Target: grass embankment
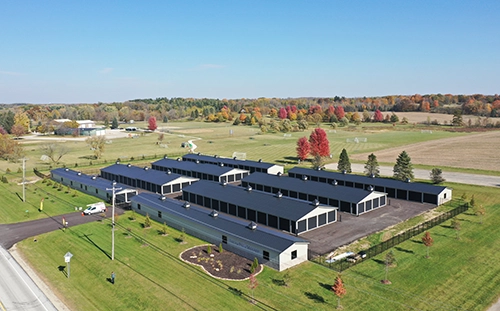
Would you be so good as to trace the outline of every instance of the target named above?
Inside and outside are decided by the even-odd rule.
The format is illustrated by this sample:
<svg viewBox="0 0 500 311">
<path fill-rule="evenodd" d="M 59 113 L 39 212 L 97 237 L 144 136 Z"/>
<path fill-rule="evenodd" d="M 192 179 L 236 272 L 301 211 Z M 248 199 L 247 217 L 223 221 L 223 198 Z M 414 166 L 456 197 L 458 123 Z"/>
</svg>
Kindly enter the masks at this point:
<svg viewBox="0 0 500 311">
<path fill-rule="evenodd" d="M 193 267 L 176 259 L 181 251 L 204 242 L 187 236 L 187 245 L 180 244 L 176 239 L 181 235 L 178 231 L 168 228 L 169 237 L 160 236 L 161 224 L 155 223 L 152 229 L 142 229 L 143 218 L 138 216 L 136 222 L 129 220 L 129 213 L 118 218 L 120 228 L 116 233 L 115 261 L 110 261 L 111 242 L 109 220 L 73 227 L 65 233 L 59 231 L 39 236 L 37 244 L 28 239 L 19 244 L 19 248 L 46 280 L 64 297 L 64 301 L 74 310 L 100 310 L 104 309 L 141 310 L 173 309 L 186 310 L 211 310 L 248 309 L 257 307 L 248 303 L 248 297 L 235 295 L 231 287 L 251 296 L 247 281 L 237 282 L 215 280 L 205 274 L 197 267 Z M 383 253 L 342 273 L 348 294 L 341 300 L 345 309 L 360 310 L 483 310 L 496 299 L 500 285 L 500 265 L 495 261 L 498 251 L 500 209 L 498 189 L 454 184 L 454 196 L 461 196 L 465 191 L 469 199 L 473 193 L 477 204 L 483 204 L 487 211 L 482 225 L 479 217 L 470 212 L 457 216 L 461 223 L 460 240 L 456 240 L 456 233 L 448 221 L 430 230 L 434 243 L 430 250 L 430 259 L 425 258 L 426 250 L 419 235 L 392 249 L 397 259 L 397 266 L 390 269 L 389 274 L 390 286 L 379 283 L 384 277 Z M 284 274 L 267 268 L 257 277 L 259 285 L 255 291 L 255 298 L 262 302 L 257 305 L 266 310 L 268 305 L 279 310 L 293 306 L 293 310 L 331 310 L 336 304 L 336 298 L 329 289 L 336 275 L 333 271 L 313 263 L 306 263 L 290 270 L 291 279 L 289 287 L 279 286 Z M 59 270 L 64 264 L 63 256 L 68 250 L 74 254 L 71 263 L 71 279 L 67 279 L 65 273 Z M 113 286 L 107 281 L 112 270 L 117 274 L 117 283 Z M 125 228 L 130 228 L 137 237 L 129 238 Z"/>
</svg>

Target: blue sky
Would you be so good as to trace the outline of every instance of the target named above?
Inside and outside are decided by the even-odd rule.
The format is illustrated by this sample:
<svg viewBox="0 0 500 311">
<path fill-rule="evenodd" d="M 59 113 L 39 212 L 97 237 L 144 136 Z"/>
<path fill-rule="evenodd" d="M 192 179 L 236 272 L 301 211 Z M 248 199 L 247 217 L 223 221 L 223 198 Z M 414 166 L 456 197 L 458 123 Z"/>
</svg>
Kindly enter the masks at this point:
<svg viewBox="0 0 500 311">
<path fill-rule="evenodd" d="M 0 103 L 85 103 L 121 101 L 138 98 L 175 97 L 222 98 L 370 96 L 446 93 L 457 94 L 499 94 L 500 77 L 500 0 L 415 1 L 411 0 L 379 1 L 292 0 L 170 1 L 104 1 L 0 0 Z"/>
</svg>

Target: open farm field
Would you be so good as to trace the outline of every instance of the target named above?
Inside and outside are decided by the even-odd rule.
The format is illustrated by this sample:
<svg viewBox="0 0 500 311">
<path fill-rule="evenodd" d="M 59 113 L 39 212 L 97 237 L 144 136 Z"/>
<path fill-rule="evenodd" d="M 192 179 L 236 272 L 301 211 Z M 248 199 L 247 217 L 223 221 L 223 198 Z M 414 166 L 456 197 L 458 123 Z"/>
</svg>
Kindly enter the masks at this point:
<svg viewBox="0 0 500 311">
<path fill-rule="evenodd" d="M 375 153 L 379 162 L 394 163 L 399 153 L 404 150 L 410 155 L 413 164 L 432 165 L 438 167 L 458 167 L 483 170 L 489 170 L 500 171 L 500 158 L 498 155 L 500 143 L 500 132 L 496 131 L 492 132 L 475 133 L 462 136 L 445 138 L 423 142 L 413 143 L 397 147 L 386 148 L 376 151 Z M 369 153 L 352 154 L 352 159 L 365 162 Z"/>
<path fill-rule="evenodd" d="M 401 121 L 403 117 L 407 117 L 409 123 L 427 123 L 429 119 L 430 122 L 437 121 L 440 125 L 446 124 L 450 124 L 454 116 L 449 114 L 436 113 L 414 112 L 398 112 L 396 113 Z M 478 116 L 468 115 L 463 115 L 463 121 L 466 125 L 470 119 L 473 125 L 478 119 Z M 500 121 L 500 118 L 490 117 L 489 116 L 488 120 L 493 123 Z M 485 119 L 485 117 L 481 117 L 481 119 Z"/>
<path fill-rule="evenodd" d="M 19 244 L 18 248 L 41 275 L 72 310 L 100 310 L 104 309 L 141 310 L 173 309 L 186 310 L 207 310 L 246 309 L 279 310 L 292 306 L 294 310 L 330 310 L 336 306 L 336 298 L 330 289 L 337 274 L 322 266 L 309 262 L 290 269 L 289 286 L 281 286 L 282 274 L 266 267 L 257 277 L 259 284 L 254 293 L 257 305 L 248 302 L 251 296 L 247 281 L 224 281 L 211 278 L 198 267 L 193 267 L 178 259 L 178 255 L 184 250 L 204 242 L 187 236 L 187 244 L 183 245 L 176 240 L 182 233 L 167 227 L 168 237 L 158 234 L 162 224 L 154 223 L 151 229 L 142 228 L 144 218 L 138 215 L 136 222 L 129 219 L 132 213 L 128 212 L 118 218 L 119 229 L 116 234 L 116 261 L 110 261 L 110 219 L 70 228 L 66 233 L 59 231 L 38 236 L 37 244 L 28 239 Z M 462 224 L 459 240 L 449 221 L 430 230 L 435 242 L 430 251 L 430 259 L 425 259 L 426 249 L 418 236 L 393 248 L 397 263 L 395 267 L 390 268 L 388 277 L 392 284 L 384 285 L 379 282 L 384 276 L 384 253 L 341 273 L 348 294 L 341 301 L 345 309 L 360 310 L 483 310 L 496 300 L 500 283 L 500 265 L 490 259 L 497 253 L 496 238 L 500 233 L 497 224 L 500 214 L 499 198 L 496 189 L 485 187 L 473 187 L 449 184 L 458 196 L 466 192 L 469 198 L 474 192 L 476 204 L 484 204 L 487 210 L 483 223 L 471 211 L 457 216 Z M 66 279 L 63 256 L 68 250 L 74 254 L 71 264 L 71 279 Z M 110 271 L 115 271 L 117 278 L 116 285 L 111 285 L 108 280 Z"/>
</svg>

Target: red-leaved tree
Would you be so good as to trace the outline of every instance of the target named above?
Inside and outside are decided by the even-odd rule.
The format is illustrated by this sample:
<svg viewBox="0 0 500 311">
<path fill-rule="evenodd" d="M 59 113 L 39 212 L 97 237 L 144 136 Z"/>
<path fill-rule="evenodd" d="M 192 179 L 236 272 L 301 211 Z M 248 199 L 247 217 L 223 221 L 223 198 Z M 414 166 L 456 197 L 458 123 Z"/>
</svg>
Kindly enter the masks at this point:
<svg viewBox="0 0 500 311">
<path fill-rule="evenodd" d="M 332 285 L 332 290 L 338 298 L 338 302 L 337 309 L 341 309 L 342 307 L 340 303 L 340 299 L 346 294 L 346 290 L 343 284 L 343 282 L 339 275 L 338 275 L 333 286 Z"/>
<path fill-rule="evenodd" d="M 374 121 L 377 122 L 382 122 L 384 119 L 384 117 L 381 111 L 377 109 L 374 114 Z"/>
<path fill-rule="evenodd" d="M 425 245 L 427 249 L 426 258 L 429 258 L 429 249 L 433 244 L 433 239 L 428 231 L 427 230 L 422 238 L 422 241 L 424 245 Z"/>
<path fill-rule="evenodd" d="M 301 137 L 297 142 L 297 147 L 296 149 L 298 158 L 302 161 L 303 161 L 308 157 L 310 150 L 310 145 L 308 139 L 305 137 Z"/>
<path fill-rule="evenodd" d="M 152 131 L 154 131 L 157 129 L 157 125 L 156 118 L 154 116 L 150 116 L 152 117 L 149 117 L 148 122 L 148 129 Z"/>
<path fill-rule="evenodd" d="M 336 106 L 335 109 L 335 114 L 338 120 L 340 120 L 345 116 L 345 112 L 343 107 L 341 106 Z"/>
<path fill-rule="evenodd" d="M 287 113 L 286 109 L 282 107 L 282 109 L 281 107 L 278 113 L 278 117 L 281 119 L 286 119 L 288 114 Z"/>
<path fill-rule="evenodd" d="M 329 141 L 328 140 L 326 132 L 322 129 L 320 128 L 316 128 L 311 134 L 309 138 L 310 150 L 310 154 L 315 157 L 317 156 L 321 157 L 325 157 L 330 155 Z"/>
</svg>

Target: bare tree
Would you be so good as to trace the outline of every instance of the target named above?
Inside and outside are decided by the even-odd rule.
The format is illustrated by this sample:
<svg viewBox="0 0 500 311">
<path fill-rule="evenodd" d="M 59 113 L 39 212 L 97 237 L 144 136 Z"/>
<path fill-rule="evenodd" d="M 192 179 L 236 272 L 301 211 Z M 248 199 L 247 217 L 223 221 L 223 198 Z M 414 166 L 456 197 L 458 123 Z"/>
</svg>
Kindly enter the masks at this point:
<svg viewBox="0 0 500 311">
<path fill-rule="evenodd" d="M 86 143 L 90 146 L 91 150 L 93 150 L 95 158 L 99 159 L 104 151 L 105 145 L 105 136 L 93 136 L 86 139 Z"/>
<path fill-rule="evenodd" d="M 62 144 L 46 144 L 41 146 L 41 149 L 47 157 L 51 160 L 53 164 L 57 164 L 63 156 L 70 152 L 70 150 L 66 145 Z"/>
</svg>

